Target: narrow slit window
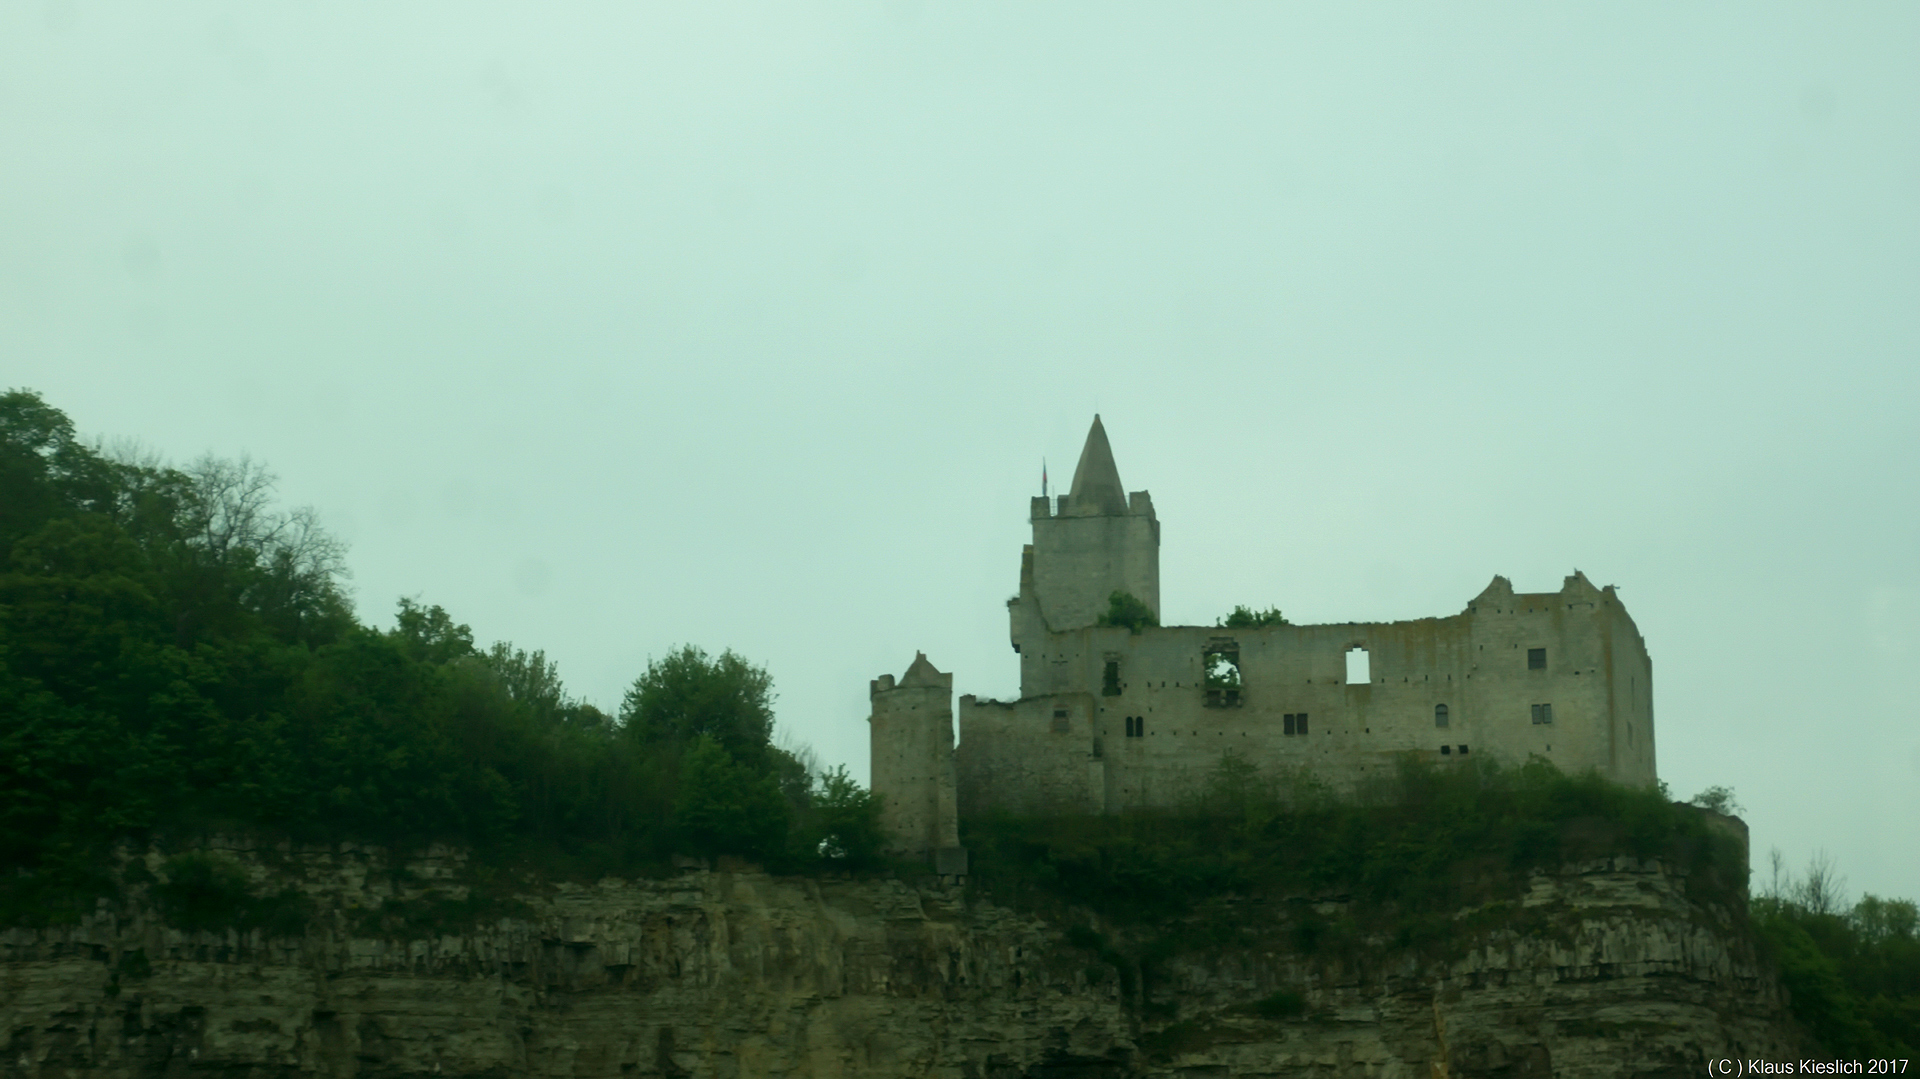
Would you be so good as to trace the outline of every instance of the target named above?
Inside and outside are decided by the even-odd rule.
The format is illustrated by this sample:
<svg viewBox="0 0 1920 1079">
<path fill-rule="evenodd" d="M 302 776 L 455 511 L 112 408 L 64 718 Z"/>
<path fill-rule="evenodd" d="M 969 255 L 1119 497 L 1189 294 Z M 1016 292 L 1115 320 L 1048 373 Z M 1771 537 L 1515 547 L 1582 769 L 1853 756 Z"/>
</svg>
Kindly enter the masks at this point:
<svg viewBox="0 0 1920 1079">
<path fill-rule="evenodd" d="M 1296 716 L 1296 734 L 1305 736 L 1308 732 L 1308 713 L 1298 713 Z"/>
<path fill-rule="evenodd" d="M 1346 684 L 1371 684 L 1370 656 L 1367 650 L 1361 647 L 1355 647 L 1346 652 Z"/>
<path fill-rule="evenodd" d="M 1436 728 L 1447 728 L 1450 724 L 1449 706 L 1443 703 L 1435 705 L 1434 720 Z"/>
<path fill-rule="evenodd" d="M 1283 732 L 1284 736 L 1293 736 L 1295 733 L 1295 722 L 1296 718 L 1295 714 L 1284 714 L 1283 721 L 1284 725 Z"/>
</svg>

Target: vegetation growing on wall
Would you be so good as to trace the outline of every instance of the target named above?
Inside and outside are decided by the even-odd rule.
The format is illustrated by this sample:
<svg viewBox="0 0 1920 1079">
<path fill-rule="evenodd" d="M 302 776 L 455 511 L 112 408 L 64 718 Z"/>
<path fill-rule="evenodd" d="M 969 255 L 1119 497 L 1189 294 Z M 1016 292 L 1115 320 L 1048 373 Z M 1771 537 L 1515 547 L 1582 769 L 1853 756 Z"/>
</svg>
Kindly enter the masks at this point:
<svg viewBox="0 0 1920 1079">
<path fill-rule="evenodd" d="M 1115 591 L 1110 594 L 1108 610 L 1097 617 L 1097 625 L 1125 627 L 1137 635 L 1146 627 L 1159 625 L 1157 616 L 1147 604 L 1126 591 Z"/>
<path fill-rule="evenodd" d="M 1408 951 L 1436 955 L 1488 928 L 1555 934 L 1554 916 L 1519 903 L 1529 871 L 1615 855 L 1658 858 L 1681 872 L 1690 899 L 1727 917 L 1726 931 L 1753 931 L 1778 965 L 1794 1015 L 1825 1052 L 1843 1058 L 1910 1056 L 1920 1049 L 1920 917 L 1913 902 L 1867 896 L 1848 907 L 1831 867 L 1818 859 L 1798 882 L 1784 877 L 1776 861 L 1771 886 L 1747 905 L 1744 855 L 1700 810 L 1738 808 L 1731 789 L 1714 786 L 1681 806 L 1663 791 L 1620 787 L 1593 775 L 1567 776 L 1543 761 L 1511 769 L 1490 761 L 1439 767 L 1413 762 L 1357 797 L 1337 797 L 1304 775 L 1266 772 L 1229 752 L 1192 799 L 1178 809 L 1109 816 L 1026 818 L 992 816 L 962 821 L 962 840 L 971 850 L 974 886 L 1002 900 L 1078 925 L 1068 941 L 1099 964 L 1141 981 L 1145 1006 L 1153 1010 L 1156 965 L 1174 953 L 1200 948 L 1249 945 L 1350 961 Z M 1256 1006 L 1261 1014 L 1296 1014 L 1301 1000 L 1284 991 Z M 1125 944 L 1080 923 L 1091 914 Z"/>
<path fill-rule="evenodd" d="M 1673 805 L 1657 791 L 1621 787 L 1594 776 L 1566 776 L 1544 761 L 1509 769 L 1492 762 L 1436 767 L 1411 760 L 1360 798 L 1337 797 L 1305 776 L 1265 771 L 1229 752 L 1190 803 L 1173 811 L 1033 819 L 996 816 L 962 822 L 977 881 L 997 894 L 1085 907 L 1120 925 L 1189 916 L 1213 900 L 1235 894 L 1349 898 L 1381 926 L 1509 899 L 1526 870 L 1616 854 L 1663 858 L 1688 871 L 1689 885 L 1710 901 L 1736 903 L 1744 888 L 1738 851 L 1694 810 Z"/>
<path fill-rule="evenodd" d="M 1226 628 L 1257 628 L 1289 624 L 1278 607 L 1257 611 L 1243 605 L 1237 605 L 1230 614 L 1223 619 L 1217 620 L 1217 625 Z"/>
<path fill-rule="evenodd" d="M 568 695 L 545 655 L 504 644 L 478 649 L 470 629 L 439 607 L 402 599 L 391 630 L 358 622 L 342 587 L 345 553 L 308 511 L 275 508 L 270 474 L 256 464 L 203 460 L 183 469 L 107 455 L 79 440 L 69 419 L 30 391 L 0 393 L 0 866 L 0 919 L 41 918 L 76 909 L 113 885 L 99 868 L 111 842 L 166 832 L 262 830 L 305 840 L 354 839 L 407 847 L 438 840 L 468 844 L 495 861 L 535 859 L 595 872 L 660 864 L 671 854 L 740 854 L 794 867 L 872 862 L 878 828 L 874 798 L 845 780 L 813 776 L 796 755 L 773 745 L 768 673 L 729 651 L 715 657 L 689 646 L 652 662 L 613 717 Z M 213 873 L 171 900 L 189 921 L 233 882 Z"/>
<path fill-rule="evenodd" d="M 1744 897 L 1743 861 L 1735 842 L 1713 830 L 1698 810 L 1672 804 L 1658 791 L 1620 787 L 1594 776 L 1569 777 L 1542 761 L 1517 769 L 1486 762 L 1437 767 L 1411 762 L 1357 797 L 1338 797 L 1303 774 L 1268 772 L 1229 752 L 1191 801 L 1177 809 L 1106 816 L 1023 818 L 996 816 L 962 821 L 962 841 L 971 849 L 973 884 L 995 898 L 1069 923 L 1093 917 L 1116 939 L 1092 933 L 1083 945 L 1090 957 L 1140 981 L 1142 1006 L 1169 1019 L 1177 1002 L 1157 976 L 1163 962 L 1177 952 L 1227 947 L 1354 962 L 1384 961 L 1407 952 L 1438 957 L 1491 929 L 1551 934 L 1566 931 L 1553 913 L 1520 903 L 1529 871 L 1585 859 L 1622 855 L 1661 858 L 1682 871 L 1693 898 L 1737 920 Z M 1265 1007 L 1281 1014 L 1299 1002 L 1277 997 Z"/>
</svg>

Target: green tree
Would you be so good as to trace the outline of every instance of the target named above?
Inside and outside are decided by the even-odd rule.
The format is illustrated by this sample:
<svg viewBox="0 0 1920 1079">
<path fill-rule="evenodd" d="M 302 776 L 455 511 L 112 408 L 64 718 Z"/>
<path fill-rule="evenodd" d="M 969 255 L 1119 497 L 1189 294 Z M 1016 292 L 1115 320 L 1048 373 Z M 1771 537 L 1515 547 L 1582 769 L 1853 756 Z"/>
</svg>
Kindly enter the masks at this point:
<svg viewBox="0 0 1920 1079">
<path fill-rule="evenodd" d="M 1256 611 L 1243 605 L 1237 605 L 1230 614 L 1215 624 L 1227 628 L 1257 628 L 1284 625 L 1288 624 L 1280 609 L 1275 607 L 1260 611 Z"/>
<path fill-rule="evenodd" d="M 811 800 L 812 817 L 806 835 L 810 853 L 834 865 L 856 868 L 871 866 L 879 861 L 883 840 L 880 823 L 881 797 L 862 787 L 848 776 L 843 765 L 821 774 L 819 784 Z"/>
<path fill-rule="evenodd" d="M 449 614 L 438 605 L 424 607 L 411 598 L 403 598 L 399 600 L 394 636 L 409 657 L 418 661 L 437 664 L 476 655 L 472 631 L 467 625 L 454 622 Z"/>
<path fill-rule="evenodd" d="M 768 674 L 730 650 L 713 659 L 697 646 L 687 645 L 652 663 L 624 696 L 619 721 L 626 732 L 643 744 L 671 749 L 687 746 L 703 736 L 712 739 L 735 760 L 760 772 L 770 767 L 768 750 L 773 728 L 772 681 Z"/>
<path fill-rule="evenodd" d="M 566 721 L 572 703 L 566 695 L 555 664 L 548 660 L 543 651 L 528 652 L 514 647 L 506 642 L 496 642 L 485 656 L 485 661 L 511 699 L 526 708 L 538 724 L 545 725 Z"/>
<path fill-rule="evenodd" d="M 49 405 L 35 392 L 18 389 L 0 393 L 0 550 L 55 516 L 73 512 L 109 512 L 115 500 L 112 467 L 76 439 L 74 426 L 65 414 Z"/>
<path fill-rule="evenodd" d="M 1744 812 L 1744 808 L 1738 801 L 1732 788 L 1720 785 L 1713 785 L 1691 798 L 1690 804 L 1724 815 L 1738 816 Z"/>
<path fill-rule="evenodd" d="M 711 736 L 701 735 L 695 739 L 682 760 L 679 789 L 674 805 L 676 825 L 693 852 L 704 854 L 730 854 L 765 859 L 778 855 L 784 846 L 789 824 L 788 806 L 775 778 L 735 761 L 721 744 Z"/>
</svg>

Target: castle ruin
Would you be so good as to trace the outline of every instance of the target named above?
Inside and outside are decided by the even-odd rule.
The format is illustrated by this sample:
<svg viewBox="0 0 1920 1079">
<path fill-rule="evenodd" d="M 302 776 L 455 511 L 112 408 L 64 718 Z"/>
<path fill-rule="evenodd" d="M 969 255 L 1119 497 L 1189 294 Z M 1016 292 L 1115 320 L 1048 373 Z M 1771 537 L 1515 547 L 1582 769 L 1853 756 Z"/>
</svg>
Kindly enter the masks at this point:
<svg viewBox="0 0 1920 1079">
<path fill-rule="evenodd" d="M 872 684 L 872 789 L 885 797 L 887 831 L 899 853 L 930 854 L 950 871 L 965 872 L 957 845 L 958 813 L 1114 812 L 1175 804 L 1230 752 L 1258 766 L 1298 769 L 1338 788 L 1390 773 L 1401 757 L 1457 762 L 1481 754 L 1518 762 L 1539 756 L 1569 773 L 1592 770 L 1622 784 L 1656 783 L 1650 660 L 1643 640 L 1612 586 L 1598 588 L 1576 570 L 1555 593 L 1518 593 L 1499 575 L 1457 615 L 1395 622 L 1237 627 L 1102 625 L 1114 592 L 1127 593 L 1158 616 L 1160 527 L 1147 491 L 1125 493 L 1103 425 L 1096 415 L 1067 495 L 1031 500 L 1032 542 L 1022 550 L 1019 595 L 1008 601 L 1012 645 L 1021 663 L 1021 696 L 1012 702 L 960 697 L 958 746 L 952 740 L 951 680 L 920 655 L 898 684 L 887 675 Z"/>
</svg>

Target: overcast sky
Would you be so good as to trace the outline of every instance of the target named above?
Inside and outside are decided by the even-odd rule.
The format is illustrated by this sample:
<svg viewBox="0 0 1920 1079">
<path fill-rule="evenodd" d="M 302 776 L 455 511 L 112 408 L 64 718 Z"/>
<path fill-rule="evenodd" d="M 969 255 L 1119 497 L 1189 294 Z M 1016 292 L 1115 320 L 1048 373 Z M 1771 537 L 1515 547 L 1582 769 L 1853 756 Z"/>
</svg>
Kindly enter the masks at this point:
<svg viewBox="0 0 1920 1079">
<path fill-rule="evenodd" d="M 683 642 L 737 650 L 773 673 L 783 727 L 865 777 L 867 681 L 926 652 L 964 694 L 1018 695 L 1005 613 L 1043 460 L 1065 481 L 1094 412 L 1103 415 L 1126 487 L 1151 490 L 1161 519 L 1164 620 L 1208 624 L 1238 603 L 1281 606 L 1294 622 L 1391 620 L 1457 613 L 1498 572 L 1522 590 L 1554 590 L 1573 568 L 1619 588 L 1654 657 L 1659 771 L 1679 796 L 1727 783 L 1747 807 L 1758 866 L 1775 846 L 1797 867 L 1823 847 L 1858 891 L 1920 898 L 1920 6 L 1452 5 L 828 5 L 110 4 L 0 5 L 0 385 L 37 388 L 90 435 L 133 439 L 172 458 L 253 455 L 350 543 L 360 616 L 387 625 L 400 595 L 443 605 L 479 637 L 546 650 L 574 691 L 610 710 L 647 662 Z"/>
</svg>

